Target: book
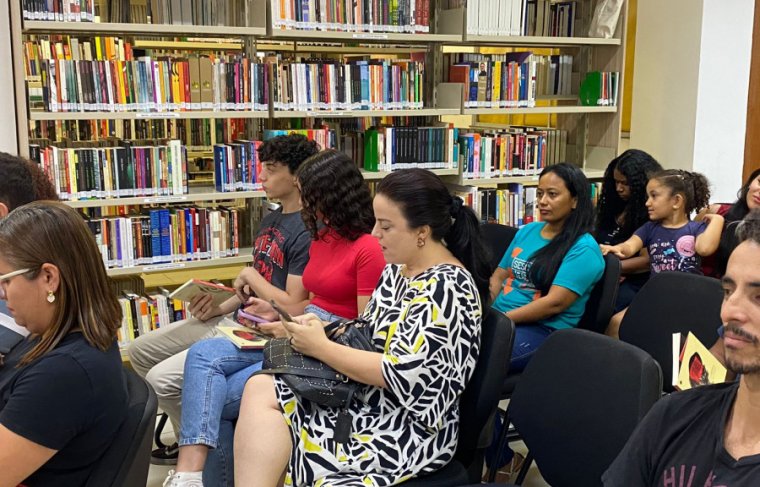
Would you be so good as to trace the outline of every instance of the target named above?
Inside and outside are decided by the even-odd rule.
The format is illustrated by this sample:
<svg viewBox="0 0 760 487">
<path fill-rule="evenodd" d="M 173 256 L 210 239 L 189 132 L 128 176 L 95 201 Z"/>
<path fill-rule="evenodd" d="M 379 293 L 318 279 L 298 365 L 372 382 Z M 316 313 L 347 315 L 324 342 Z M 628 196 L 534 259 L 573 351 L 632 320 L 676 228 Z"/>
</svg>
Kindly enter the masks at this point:
<svg viewBox="0 0 760 487">
<path fill-rule="evenodd" d="M 263 349 L 268 341 L 268 339 L 256 333 L 252 329 L 242 326 L 234 326 L 223 325 L 217 326 L 217 330 L 220 332 L 241 350 L 259 350 Z"/>
<path fill-rule="evenodd" d="M 213 305 L 217 306 L 235 295 L 235 290 L 232 288 L 209 282 L 196 279 L 191 279 L 171 293 L 169 297 L 173 299 L 177 299 L 186 302 L 192 301 L 198 294 L 203 293 L 212 295 L 212 301 Z"/>
<path fill-rule="evenodd" d="M 682 333 L 673 333 L 673 386 L 679 390 L 686 390 L 694 387 L 725 382 L 727 370 L 718 360 L 699 340 L 693 333 L 689 332 L 681 348 Z"/>
</svg>

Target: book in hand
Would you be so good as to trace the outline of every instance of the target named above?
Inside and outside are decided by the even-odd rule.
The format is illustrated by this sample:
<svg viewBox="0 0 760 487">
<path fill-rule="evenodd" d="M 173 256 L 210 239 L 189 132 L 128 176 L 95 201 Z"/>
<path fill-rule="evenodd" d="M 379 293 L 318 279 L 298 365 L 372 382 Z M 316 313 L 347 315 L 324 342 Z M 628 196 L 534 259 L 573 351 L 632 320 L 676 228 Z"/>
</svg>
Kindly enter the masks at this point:
<svg viewBox="0 0 760 487">
<path fill-rule="evenodd" d="M 268 341 L 268 338 L 265 337 L 256 333 L 252 329 L 242 326 L 235 326 L 221 325 L 216 328 L 220 332 L 241 350 L 262 350 Z"/>
<path fill-rule="evenodd" d="M 197 295 L 203 293 L 212 295 L 212 305 L 217 306 L 235 295 L 235 290 L 229 287 L 209 282 L 196 279 L 191 279 L 170 294 L 170 298 L 188 302 L 192 301 Z"/>
<path fill-rule="evenodd" d="M 673 386 L 679 390 L 686 390 L 694 387 L 725 382 L 727 371 L 725 367 L 699 340 L 693 333 L 689 333 L 682 345 L 682 335 L 678 333 L 673 333 Z"/>
</svg>

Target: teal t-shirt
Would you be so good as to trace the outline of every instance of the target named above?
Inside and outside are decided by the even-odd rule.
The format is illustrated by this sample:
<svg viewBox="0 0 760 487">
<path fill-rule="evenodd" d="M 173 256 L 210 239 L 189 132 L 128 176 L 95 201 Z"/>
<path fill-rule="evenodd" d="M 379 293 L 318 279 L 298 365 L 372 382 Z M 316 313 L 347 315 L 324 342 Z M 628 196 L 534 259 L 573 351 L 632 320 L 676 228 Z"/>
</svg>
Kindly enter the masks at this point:
<svg viewBox="0 0 760 487">
<path fill-rule="evenodd" d="M 579 296 L 566 310 L 550 318 L 544 320 L 540 323 L 555 329 L 576 327 L 585 309 L 585 305 L 594 286 L 602 276 L 604 269 L 604 260 L 597 242 L 590 234 L 586 233 L 577 240 L 565 256 L 552 283 L 570 290 Z M 529 277 L 531 262 L 530 257 L 551 241 L 541 236 L 541 231 L 546 224 L 542 222 L 535 222 L 525 226 L 518 231 L 498 266 L 508 271 L 508 276 L 502 285 L 502 289 L 494 300 L 493 307 L 499 311 L 504 312 L 521 307 L 541 297 L 540 291 L 536 289 Z"/>
</svg>

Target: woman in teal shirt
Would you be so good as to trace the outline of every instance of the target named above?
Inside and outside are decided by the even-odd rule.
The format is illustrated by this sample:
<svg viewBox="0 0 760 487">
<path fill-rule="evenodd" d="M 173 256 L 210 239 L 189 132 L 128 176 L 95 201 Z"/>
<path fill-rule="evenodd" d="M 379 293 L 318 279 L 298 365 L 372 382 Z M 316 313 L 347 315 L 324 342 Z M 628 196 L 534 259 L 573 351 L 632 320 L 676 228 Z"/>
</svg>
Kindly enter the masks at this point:
<svg viewBox="0 0 760 487">
<path fill-rule="evenodd" d="M 603 273 L 604 261 L 597 243 L 591 234 L 594 216 L 590 193 L 590 184 L 581 170 L 570 164 L 562 163 L 545 168 L 541 173 L 537 190 L 537 203 L 542 221 L 528 224 L 519 230 L 491 278 L 490 285 L 493 307 L 509 316 L 516 323 L 516 336 L 509 372 L 522 371 L 533 353 L 553 330 L 575 327 L 584 312 L 585 306 L 592 289 Z"/>
</svg>

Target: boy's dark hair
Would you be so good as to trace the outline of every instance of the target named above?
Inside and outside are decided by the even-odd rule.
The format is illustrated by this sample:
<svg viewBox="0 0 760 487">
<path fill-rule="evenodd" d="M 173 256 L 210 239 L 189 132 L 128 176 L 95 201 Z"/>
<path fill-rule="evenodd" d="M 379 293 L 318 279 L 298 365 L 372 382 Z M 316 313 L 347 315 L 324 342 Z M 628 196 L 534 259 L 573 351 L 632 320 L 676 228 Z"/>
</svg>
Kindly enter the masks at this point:
<svg viewBox="0 0 760 487">
<path fill-rule="evenodd" d="M 318 152 L 320 149 L 317 142 L 308 140 L 304 135 L 292 133 L 294 134 L 280 135 L 266 141 L 259 147 L 258 152 L 260 160 L 264 162 L 277 162 L 288 166 L 289 171 L 294 175 L 302 162 Z"/>
<path fill-rule="evenodd" d="M 760 245 L 760 209 L 754 209 L 748 213 L 742 221 L 738 225 L 736 229 L 736 236 L 739 243 L 743 242 L 748 240 Z"/>
<path fill-rule="evenodd" d="M 36 200 L 58 200 L 58 196 L 54 187 L 42 170 L 35 164 L 19 157 L 0 151 L 0 202 L 4 204 L 11 210 Z"/>
<path fill-rule="evenodd" d="M 619 236 L 620 241 L 625 241 L 632 235 L 634 231 L 649 220 L 648 214 L 645 204 L 647 197 L 646 186 L 650 176 L 654 173 L 662 170 L 661 165 L 650 155 L 644 151 L 636 149 L 629 149 L 611 161 L 605 171 L 600 198 L 597 207 L 597 220 L 596 224 L 597 238 L 602 237 L 601 233 L 617 227 L 616 219 L 623 213 L 624 217 Z M 626 202 L 617 194 L 614 173 L 615 169 L 625 176 L 630 190 L 630 198 Z"/>
<path fill-rule="evenodd" d="M 699 173 L 676 169 L 667 169 L 654 174 L 651 179 L 655 179 L 661 184 L 669 188 L 671 192 L 671 195 L 680 194 L 684 197 L 686 214 L 689 215 L 695 211 L 699 211 L 709 206 L 710 192 L 709 183 L 705 176 Z"/>
</svg>

